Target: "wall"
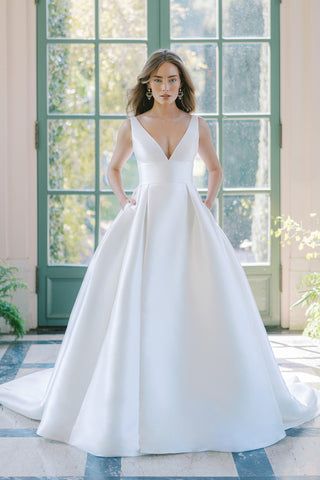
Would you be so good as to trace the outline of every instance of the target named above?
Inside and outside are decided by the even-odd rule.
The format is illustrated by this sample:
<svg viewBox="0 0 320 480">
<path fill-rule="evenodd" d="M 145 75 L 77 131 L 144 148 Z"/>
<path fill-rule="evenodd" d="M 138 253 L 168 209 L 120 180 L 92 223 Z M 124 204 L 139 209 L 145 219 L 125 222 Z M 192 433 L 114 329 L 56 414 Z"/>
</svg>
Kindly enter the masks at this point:
<svg viewBox="0 0 320 480">
<path fill-rule="evenodd" d="M 29 328 L 37 326 L 37 300 L 35 292 L 35 268 L 37 261 L 37 214 L 36 153 L 33 142 L 34 137 L 33 127 L 36 116 L 36 9 L 33 0 L 1 0 L 0 7 L 0 134 L 0 258 L 19 268 L 21 277 L 27 282 L 29 290 L 22 290 L 16 293 L 14 299 L 23 314 Z M 7 328 L 1 327 L 3 333 Z"/>
<path fill-rule="evenodd" d="M 309 213 L 317 212 L 320 217 L 320 167 L 319 156 L 320 122 L 319 118 L 320 96 L 319 90 L 320 82 L 320 63 L 319 59 L 320 31 L 319 27 L 320 17 L 320 2 L 316 0 L 283 0 L 281 6 L 281 115 L 283 126 L 283 147 L 281 153 L 281 214 L 290 216 L 307 228 L 313 228 Z M 290 311 L 289 306 L 300 297 L 297 286 L 303 273 L 314 270 L 320 271 L 320 264 L 307 262 L 304 257 L 304 250 L 298 251 L 296 244 L 282 248 L 283 282 L 283 288 L 281 304 L 282 318 L 282 326 L 292 329 L 302 329 L 305 324 L 303 309 L 296 307 Z"/>
<path fill-rule="evenodd" d="M 34 122 L 36 118 L 36 7 L 33 0 L 1 0 L 0 8 L 0 173 L 0 258 L 19 268 L 22 276 L 28 284 L 29 290 L 17 293 L 14 298 L 27 321 L 27 327 L 34 328 L 37 324 L 37 304 L 35 290 L 35 268 L 37 261 L 37 211 L 36 152 L 34 148 Z M 290 215 L 307 226 L 310 220 L 309 213 L 313 211 L 320 212 L 320 196 L 319 192 L 320 164 L 318 158 L 320 125 L 317 107 L 319 103 L 320 67 L 317 47 L 320 43 L 320 4 L 319 0 L 282 0 L 281 7 L 281 115 L 283 126 L 283 147 L 281 153 L 281 210 L 284 215 Z M 301 308 L 290 311 L 289 307 L 298 297 L 296 286 L 302 274 L 312 268 L 304 259 L 304 255 L 293 245 L 281 249 L 283 272 L 283 289 L 281 303 L 282 326 L 294 329 L 304 328 L 304 314 Z"/>
</svg>

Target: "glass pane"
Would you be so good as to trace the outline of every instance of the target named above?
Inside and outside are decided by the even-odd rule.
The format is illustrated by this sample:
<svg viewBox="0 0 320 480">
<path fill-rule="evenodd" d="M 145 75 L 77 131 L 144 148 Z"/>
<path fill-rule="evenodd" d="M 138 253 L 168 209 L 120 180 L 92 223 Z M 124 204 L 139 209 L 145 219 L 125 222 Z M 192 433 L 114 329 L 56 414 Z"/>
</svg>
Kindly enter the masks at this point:
<svg viewBox="0 0 320 480">
<path fill-rule="evenodd" d="M 170 14 L 171 36 L 173 38 L 177 38 L 182 37 L 186 38 L 203 37 L 217 37 L 218 29 L 217 0 L 212 0 L 204 2 L 194 2 L 194 0 L 171 0 L 170 5 Z"/>
<path fill-rule="evenodd" d="M 119 127 L 124 120 L 102 120 L 100 123 L 100 173 L 101 171 L 100 188 L 103 190 L 112 188 L 108 185 L 107 173 L 107 169 L 111 159 L 115 146 Z M 126 161 L 121 170 L 122 182 L 124 189 L 129 190 L 133 189 L 138 185 L 139 181 L 137 163 L 133 152 L 129 159 Z"/>
<path fill-rule="evenodd" d="M 207 188 L 208 182 L 208 172 L 206 166 L 204 162 L 198 153 L 194 160 L 193 177 L 194 183 L 197 188 Z M 219 157 L 218 138 L 218 124 L 217 120 L 205 119 L 210 129 L 211 137 L 213 144 Z"/>
<path fill-rule="evenodd" d="M 146 38 L 147 14 L 146 0 L 128 0 L 124 1 L 118 0 L 100 0 L 100 38 Z"/>
<path fill-rule="evenodd" d="M 228 113 L 246 112 L 255 113 L 269 113 L 270 107 L 270 64 L 269 45 L 265 43 L 254 43 L 244 44 L 239 43 L 237 44 L 225 44 L 223 47 L 223 112 Z"/>
<path fill-rule="evenodd" d="M 223 22 L 223 36 L 236 38 L 247 37 L 270 37 L 270 0 L 223 0 L 222 4 Z"/>
<path fill-rule="evenodd" d="M 88 265 L 94 250 L 95 207 L 95 199 L 94 195 L 49 195 L 48 200 L 49 232 L 48 258 L 50 265 L 62 265 L 66 264 L 77 265 Z"/>
<path fill-rule="evenodd" d="M 94 0 L 47 0 L 47 17 L 48 21 L 47 28 L 49 38 L 94 38 L 95 34 L 94 29 Z"/>
<path fill-rule="evenodd" d="M 94 121 L 90 120 L 66 120 L 48 120 L 48 152 L 49 166 L 48 173 L 49 177 L 48 185 L 50 189 L 58 189 L 62 190 L 75 189 L 94 189 L 95 183 L 95 129 Z"/>
<path fill-rule="evenodd" d="M 270 183 L 270 127 L 269 120 L 265 119 L 259 120 L 257 119 L 253 120 L 227 120 L 223 121 L 223 155 L 224 177 L 224 187 L 269 187 Z"/>
<path fill-rule="evenodd" d="M 121 205 L 115 195 L 113 194 L 103 195 L 100 198 L 100 227 L 99 231 L 100 237 L 99 242 L 106 232 L 108 228 L 112 223 L 114 219 L 121 209 Z"/>
<path fill-rule="evenodd" d="M 50 44 L 48 47 L 48 105 L 49 113 L 94 113 L 94 108 L 95 97 L 94 88 L 94 45 Z"/>
<path fill-rule="evenodd" d="M 262 263 L 270 264 L 270 199 L 268 194 L 259 193 L 254 195 L 224 195 L 223 222 L 223 229 L 234 248 L 238 258 L 241 263 L 251 264 Z"/>
<path fill-rule="evenodd" d="M 196 90 L 197 98 L 197 111 L 205 113 L 217 113 L 217 87 L 218 83 L 217 78 L 217 66 L 218 54 L 216 46 L 212 44 L 205 44 L 189 45 L 176 43 L 172 43 L 170 47 L 180 55 L 191 74 Z"/>
<path fill-rule="evenodd" d="M 100 46 L 100 105 L 101 113 L 116 114 L 125 112 L 126 102 L 126 96 L 127 90 L 133 86 L 133 80 L 142 68 L 147 58 L 147 52 L 146 45 L 132 44 L 105 44 Z"/>
</svg>

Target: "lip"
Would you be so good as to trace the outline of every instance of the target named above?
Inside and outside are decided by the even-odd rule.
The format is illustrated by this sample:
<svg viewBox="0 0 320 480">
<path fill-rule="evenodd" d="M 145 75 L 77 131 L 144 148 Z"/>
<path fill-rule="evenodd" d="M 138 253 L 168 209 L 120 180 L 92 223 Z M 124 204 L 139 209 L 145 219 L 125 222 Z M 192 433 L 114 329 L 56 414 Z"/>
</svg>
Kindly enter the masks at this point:
<svg viewBox="0 0 320 480">
<path fill-rule="evenodd" d="M 168 98 L 171 96 L 169 95 L 161 95 L 162 98 Z"/>
</svg>

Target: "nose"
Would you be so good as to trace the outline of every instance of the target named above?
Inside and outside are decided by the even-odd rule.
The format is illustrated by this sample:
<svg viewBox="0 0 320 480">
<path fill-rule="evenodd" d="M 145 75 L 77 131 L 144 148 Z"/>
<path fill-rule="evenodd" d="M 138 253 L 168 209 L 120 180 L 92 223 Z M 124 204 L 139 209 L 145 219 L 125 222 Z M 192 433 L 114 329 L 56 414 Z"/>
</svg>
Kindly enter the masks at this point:
<svg viewBox="0 0 320 480">
<path fill-rule="evenodd" d="M 168 89 L 167 83 L 165 80 L 162 85 L 162 90 L 167 91 Z"/>
</svg>

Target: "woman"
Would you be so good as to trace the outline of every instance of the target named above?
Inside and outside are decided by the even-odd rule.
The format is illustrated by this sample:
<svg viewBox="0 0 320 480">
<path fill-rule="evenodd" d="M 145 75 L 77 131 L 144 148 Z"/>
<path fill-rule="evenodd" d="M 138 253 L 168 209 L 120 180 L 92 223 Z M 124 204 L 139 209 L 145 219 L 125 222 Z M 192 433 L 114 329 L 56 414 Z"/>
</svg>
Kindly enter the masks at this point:
<svg viewBox="0 0 320 480">
<path fill-rule="evenodd" d="M 159 50 L 150 57 L 138 79 L 137 85 L 132 89 L 127 108 L 127 113 L 130 106 L 141 123 L 164 151 L 167 158 L 171 156 L 187 128 L 191 116 L 185 112 L 195 111 L 195 89 L 190 76 L 181 59 L 173 52 L 166 50 Z M 135 199 L 127 197 L 124 192 L 121 181 L 120 171 L 124 163 L 132 153 L 132 143 L 130 119 L 126 119 L 119 129 L 116 146 L 108 170 L 108 178 L 114 192 L 123 208 L 127 203 L 135 204 Z M 211 141 L 209 128 L 205 120 L 199 116 L 199 153 L 208 170 L 208 194 L 204 204 L 211 209 L 222 180 L 222 169 Z M 181 80 L 179 70 L 184 80 L 183 87 Z"/>
<path fill-rule="evenodd" d="M 92 257 L 73 308 L 54 368 L 30 374 L 0 385 L 0 403 L 24 415 L 40 420 L 37 435 L 68 443 L 98 456 L 130 456 L 212 450 L 230 452 L 250 450 L 270 445 L 287 436 L 285 430 L 310 420 L 320 414 L 320 392 L 298 381 L 287 386 L 277 364 L 247 279 L 230 242 L 210 212 L 222 178 L 222 171 L 210 139 L 209 129 L 204 119 L 191 113 L 195 108 L 194 87 L 181 58 L 170 50 L 158 50 L 149 57 L 130 94 L 128 106 L 134 114 L 121 125 L 108 172 L 110 184 L 123 208 L 112 223 Z M 139 184 L 129 199 L 123 191 L 120 172 L 133 149 L 139 172 Z M 208 194 L 204 204 L 193 182 L 193 161 L 198 151 L 209 171 Z"/>
</svg>

